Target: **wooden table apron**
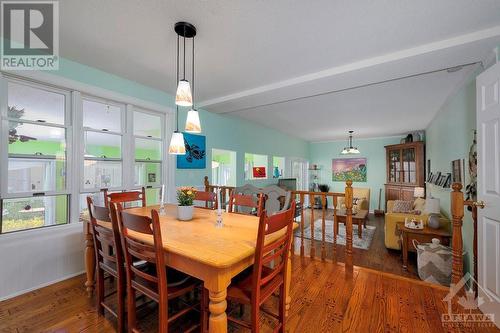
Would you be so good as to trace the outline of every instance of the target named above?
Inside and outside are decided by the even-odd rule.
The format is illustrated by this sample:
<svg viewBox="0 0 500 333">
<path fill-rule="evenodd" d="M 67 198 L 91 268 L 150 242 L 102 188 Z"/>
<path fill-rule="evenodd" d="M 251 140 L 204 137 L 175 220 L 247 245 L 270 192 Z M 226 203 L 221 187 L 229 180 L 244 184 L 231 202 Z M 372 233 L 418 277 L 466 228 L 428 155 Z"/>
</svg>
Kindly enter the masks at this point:
<svg viewBox="0 0 500 333">
<path fill-rule="evenodd" d="M 245 269 L 253 264 L 259 219 L 257 217 L 231 213 L 223 213 L 224 228 L 215 228 L 216 211 L 196 208 L 192 221 L 177 221 L 176 216 L 176 207 L 168 204 L 166 216 L 160 216 L 160 220 L 166 263 L 169 266 L 202 280 L 209 293 L 210 302 L 209 307 L 209 332 L 227 332 L 226 299 L 226 292 L 232 278 Z M 85 284 L 90 297 L 94 288 L 95 258 L 93 241 L 88 222 L 84 220 L 84 228 L 86 244 L 85 257 L 87 280 Z M 286 310 L 287 316 L 291 300 L 289 295 L 291 272 L 291 261 L 289 255 L 288 268 L 286 276 Z M 150 216 L 151 209 L 158 209 L 158 206 L 127 209 L 127 212 L 139 215 Z M 281 235 L 277 233 L 266 237 L 266 243 L 272 242 Z M 147 243 L 152 243 L 152 237 L 139 235 L 137 237 Z M 295 222 L 294 229 L 299 226 Z"/>
</svg>

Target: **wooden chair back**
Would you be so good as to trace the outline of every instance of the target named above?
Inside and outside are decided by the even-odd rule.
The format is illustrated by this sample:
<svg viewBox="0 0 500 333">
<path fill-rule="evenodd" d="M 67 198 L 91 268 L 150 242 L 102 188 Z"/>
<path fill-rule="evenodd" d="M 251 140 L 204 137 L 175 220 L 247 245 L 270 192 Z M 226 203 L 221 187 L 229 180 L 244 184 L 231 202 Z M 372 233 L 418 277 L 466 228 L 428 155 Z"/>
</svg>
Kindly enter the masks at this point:
<svg viewBox="0 0 500 333">
<path fill-rule="evenodd" d="M 124 210 L 120 203 L 115 203 L 119 223 L 121 232 L 121 236 L 125 259 L 127 276 L 127 284 L 138 278 L 146 280 L 157 285 L 160 298 L 163 293 L 166 297 L 167 286 L 165 266 L 158 213 L 155 209 L 151 211 L 151 217 L 131 214 Z M 145 261 L 156 266 L 156 275 L 141 270 L 133 265 L 137 261 Z M 147 244 L 134 237 L 133 233 L 139 233 L 152 236 L 154 245 Z M 110 202 L 113 208 L 114 202 Z"/>
<path fill-rule="evenodd" d="M 213 209 L 217 209 L 217 197 L 216 193 L 212 192 L 201 191 L 197 191 L 195 194 L 195 201 L 202 201 L 205 203 L 204 206 L 195 206 L 201 208 Z"/>
<path fill-rule="evenodd" d="M 108 193 L 107 189 L 103 190 L 104 198 L 106 206 L 109 207 L 110 202 L 121 203 L 123 208 L 125 203 L 140 201 L 142 207 L 146 207 L 146 200 L 145 187 L 142 187 L 140 191 L 130 191 L 118 192 Z"/>
<path fill-rule="evenodd" d="M 264 289 L 272 280 L 280 275 L 284 284 L 284 279 L 287 269 L 289 252 L 291 243 L 295 210 L 295 201 L 293 201 L 289 209 L 275 214 L 269 217 L 265 212 L 260 216 L 260 220 L 254 262 L 254 266 L 252 284 L 252 295 L 254 306 L 258 306 L 274 292 L 277 288 L 268 288 Z M 281 236 L 270 244 L 265 245 L 266 236 L 276 232 L 284 232 Z"/>
<path fill-rule="evenodd" d="M 240 194 L 233 192 L 230 197 L 229 206 L 229 212 L 237 213 L 250 215 L 255 211 L 257 216 L 261 216 L 263 211 L 264 201 L 264 195 L 260 194 L 257 194 L 257 197 L 250 195 Z"/>
<path fill-rule="evenodd" d="M 105 264 L 113 269 L 117 272 L 119 278 L 123 276 L 124 277 L 123 264 L 124 260 L 118 224 L 115 213 L 114 215 L 107 207 L 96 206 L 90 196 L 87 197 L 87 203 L 89 214 L 89 218 L 92 230 L 94 242 L 94 246 L 97 264 L 100 265 Z M 100 221 L 110 223 L 112 228 L 110 229 L 97 223 Z"/>
</svg>

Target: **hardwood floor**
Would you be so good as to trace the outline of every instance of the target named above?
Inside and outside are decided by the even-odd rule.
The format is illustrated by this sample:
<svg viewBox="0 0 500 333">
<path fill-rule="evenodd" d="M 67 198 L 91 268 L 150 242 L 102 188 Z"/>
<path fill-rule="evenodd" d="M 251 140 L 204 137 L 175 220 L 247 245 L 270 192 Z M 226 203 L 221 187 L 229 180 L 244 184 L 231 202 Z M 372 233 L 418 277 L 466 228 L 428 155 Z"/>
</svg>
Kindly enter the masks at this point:
<svg viewBox="0 0 500 333">
<path fill-rule="evenodd" d="M 372 242 L 368 250 L 360 249 L 353 247 L 353 263 L 354 265 L 394 274 L 410 278 L 419 279 L 417 271 L 416 261 L 416 257 L 414 253 L 409 253 L 408 270 L 404 270 L 402 266 L 401 251 L 386 249 L 384 241 L 384 217 L 377 217 L 370 213 L 366 224 L 376 227 Z M 336 262 L 345 262 L 345 246 L 341 245 L 337 245 L 336 258 Z M 333 247 L 333 243 L 326 243 L 326 259 L 335 261 Z M 316 257 L 321 256 L 321 241 L 314 240 Z M 306 256 L 309 256 L 310 251 L 311 241 L 305 238 L 304 243 Z M 295 237 L 295 253 L 300 253 L 300 237 Z M 333 220 L 333 210 L 327 210 L 326 219 Z M 320 219 L 322 215 L 321 210 L 315 210 L 315 220 Z M 306 221 L 310 221 L 310 210 L 305 211 L 306 217 Z M 357 226 L 354 226 L 352 231 L 357 232 Z"/>
<path fill-rule="evenodd" d="M 453 327 L 442 327 L 441 314 L 446 313 L 447 307 L 443 299 L 448 292 L 446 288 L 429 285 L 423 282 L 363 268 L 355 267 L 351 271 L 345 269 L 344 265 L 293 256 L 292 286 L 291 293 L 292 302 L 287 325 L 287 332 L 429 332 L 500 332 L 492 326 L 479 328 L 473 327 L 460 329 Z M 87 298 L 83 284 L 83 275 L 0 303 L 0 333 L 21 332 L 115 332 L 114 318 L 98 316 L 93 305 L 93 300 Z M 155 332 L 155 311 L 144 311 L 145 332 Z M 272 332 L 273 319 L 266 315 L 261 315 L 261 332 Z M 274 313 L 277 308 L 272 304 L 266 304 Z M 240 332 L 236 327 L 230 327 L 230 332 Z"/>
</svg>

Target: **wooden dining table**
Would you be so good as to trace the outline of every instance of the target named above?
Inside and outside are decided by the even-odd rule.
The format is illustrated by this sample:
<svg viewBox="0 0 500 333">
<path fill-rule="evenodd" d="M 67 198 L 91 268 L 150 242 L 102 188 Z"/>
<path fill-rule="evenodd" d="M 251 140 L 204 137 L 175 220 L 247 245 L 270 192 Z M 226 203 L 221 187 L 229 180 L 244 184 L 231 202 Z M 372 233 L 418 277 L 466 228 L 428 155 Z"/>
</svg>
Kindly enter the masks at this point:
<svg viewBox="0 0 500 333">
<path fill-rule="evenodd" d="M 223 212 L 223 227 L 216 227 L 217 214 L 215 210 L 199 208 L 194 208 L 193 220 L 187 221 L 179 221 L 176 217 L 176 205 L 166 205 L 166 215 L 160 215 L 160 219 L 163 247 L 165 251 L 166 265 L 202 280 L 205 288 L 209 291 L 209 333 L 223 333 L 227 332 L 226 298 L 227 290 L 232 278 L 253 264 L 259 222 L 259 218 L 255 216 Z M 85 256 L 87 280 L 85 284 L 88 292 L 91 296 L 94 288 L 95 258 L 91 230 L 87 219 L 83 219 L 86 242 Z M 286 288 L 286 314 L 288 315 L 291 300 L 289 292 L 290 288 L 291 266 L 290 254 L 285 278 Z M 151 209 L 159 209 L 159 205 L 126 209 L 130 213 L 145 216 L 151 216 Z M 283 233 L 277 233 L 266 236 L 266 244 L 278 239 Z M 146 243 L 153 244 L 151 236 L 140 234 L 136 236 Z M 298 223 L 294 223 L 294 229 L 298 227 Z"/>
</svg>

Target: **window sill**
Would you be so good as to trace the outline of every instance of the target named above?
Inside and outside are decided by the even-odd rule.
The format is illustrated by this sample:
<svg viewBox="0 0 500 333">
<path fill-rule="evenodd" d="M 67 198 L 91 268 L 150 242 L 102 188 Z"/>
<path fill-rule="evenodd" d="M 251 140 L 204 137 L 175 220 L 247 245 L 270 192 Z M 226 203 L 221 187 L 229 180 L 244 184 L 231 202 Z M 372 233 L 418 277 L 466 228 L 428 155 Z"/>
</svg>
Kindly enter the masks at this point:
<svg viewBox="0 0 500 333">
<path fill-rule="evenodd" d="M 72 223 L 52 226 L 26 230 L 22 230 L 3 234 L 0 234 L 0 243 L 3 241 L 12 240 L 10 241 L 24 240 L 35 237 L 54 236 L 58 234 L 62 235 L 68 233 L 73 232 L 78 229 L 83 233 L 83 228 L 82 223 L 78 222 Z"/>
</svg>

